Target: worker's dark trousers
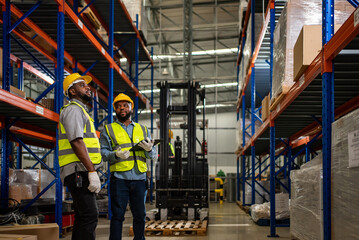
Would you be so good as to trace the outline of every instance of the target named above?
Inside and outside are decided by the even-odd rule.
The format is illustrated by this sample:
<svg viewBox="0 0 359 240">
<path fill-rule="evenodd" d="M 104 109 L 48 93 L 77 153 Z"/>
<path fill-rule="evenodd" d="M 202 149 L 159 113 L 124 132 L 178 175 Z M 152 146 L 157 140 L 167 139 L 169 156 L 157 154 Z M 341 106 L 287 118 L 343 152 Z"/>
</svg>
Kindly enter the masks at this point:
<svg viewBox="0 0 359 240">
<path fill-rule="evenodd" d="M 73 201 L 73 205 L 75 213 L 75 219 L 73 227 L 72 236 L 72 240 L 93 240 L 96 238 L 95 231 L 97 225 L 98 219 L 98 211 L 95 194 L 88 190 L 89 183 L 88 176 L 88 172 L 81 172 L 82 177 L 83 181 L 82 183 L 82 187 L 76 187 L 75 178 L 75 173 L 70 175 L 65 178 L 64 183 L 68 188 L 71 194 Z"/>
<path fill-rule="evenodd" d="M 133 217 L 133 224 L 134 240 L 145 240 L 144 233 L 146 212 L 145 209 L 145 197 L 147 192 L 145 180 L 127 180 L 119 179 L 113 176 L 112 175 L 110 184 L 111 204 L 112 215 L 110 227 L 110 240 L 122 240 L 122 227 L 125 213 L 128 202 L 130 203 L 130 207 Z"/>
</svg>

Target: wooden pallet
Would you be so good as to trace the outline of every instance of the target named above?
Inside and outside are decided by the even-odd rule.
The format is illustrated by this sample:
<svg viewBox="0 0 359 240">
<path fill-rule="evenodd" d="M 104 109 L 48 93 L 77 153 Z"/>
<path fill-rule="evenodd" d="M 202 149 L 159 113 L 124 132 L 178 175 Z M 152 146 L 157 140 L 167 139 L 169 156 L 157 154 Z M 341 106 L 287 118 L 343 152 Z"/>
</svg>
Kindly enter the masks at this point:
<svg viewBox="0 0 359 240">
<path fill-rule="evenodd" d="M 187 234 L 191 234 L 201 236 L 205 236 L 207 231 L 207 220 L 203 221 L 186 221 L 182 220 L 178 221 L 160 221 L 151 220 L 146 222 L 145 227 L 145 234 L 148 236 L 175 236 Z M 131 225 L 129 235 L 134 236 L 133 228 Z"/>
<path fill-rule="evenodd" d="M 289 91 L 291 87 L 292 86 L 282 85 L 282 91 L 276 96 L 272 96 L 272 99 L 270 101 L 270 106 L 269 110 L 272 111 L 275 109 L 278 104 L 282 102 L 282 101 Z"/>
<path fill-rule="evenodd" d="M 73 225 L 65 227 L 62 227 L 62 233 L 64 236 L 68 234 L 68 233 L 72 231 L 73 227 Z"/>
<path fill-rule="evenodd" d="M 250 207 L 248 206 L 243 206 L 242 202 L 240 201 L 238 201 L 236 202 L 239 207 L 248 214 L 249 214 Z"/>
</svg>

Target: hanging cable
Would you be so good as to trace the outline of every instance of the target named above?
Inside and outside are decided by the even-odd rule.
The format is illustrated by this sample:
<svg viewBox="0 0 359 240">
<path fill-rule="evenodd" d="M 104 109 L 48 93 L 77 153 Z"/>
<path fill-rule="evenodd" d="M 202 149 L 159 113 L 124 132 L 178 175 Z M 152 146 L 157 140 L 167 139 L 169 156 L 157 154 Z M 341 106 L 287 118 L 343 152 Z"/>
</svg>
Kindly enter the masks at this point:
<svg viewBox="0 0 359 240">
<path fill-rule="evenodd" d="M 6 209 L 2 209 L 0 213 L 0 225 L 4 225 L 9 223 L 14 222 L 17 224 L 19 223 L 24 216 L 24 214 L 20 212 L 20 203 L 15 199 L 9 198 L 8 200 L 10 208 Z"/>
</svg>

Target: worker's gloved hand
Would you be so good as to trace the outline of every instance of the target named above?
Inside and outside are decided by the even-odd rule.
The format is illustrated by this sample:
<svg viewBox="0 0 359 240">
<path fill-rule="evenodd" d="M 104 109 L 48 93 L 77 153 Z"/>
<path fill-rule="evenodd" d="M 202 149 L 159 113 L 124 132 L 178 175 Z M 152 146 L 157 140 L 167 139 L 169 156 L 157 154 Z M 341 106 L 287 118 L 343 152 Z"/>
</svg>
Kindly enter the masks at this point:
<svg viewBox="0 0 359 240">
<path fill-rule="evenodd" d="M 138 145 L 146 151 L 148 152 L 152 150 L 153 145 L 153 141 L 151 141 L 147 136 L 147 138 L 140 142 Z"/>
<path fill-rule="evenodd" d="M 116 157 L 123 159 L 127 159 L 130 155 L 130 152 L 127 150 L 121 151 L 121 147 L 120 147 L 116 150 L 115 155 L 116 153 Z"/>
<path fill-rule="evenodd" d="M 88 175 L 89 183 L 90 183 L 88 187 L 89 191 L 97 193 L 101 190 L 101 183 L 98 175 L 96 171 L 92 171 L 94 172 L 89 172 Z"/>
</svg>

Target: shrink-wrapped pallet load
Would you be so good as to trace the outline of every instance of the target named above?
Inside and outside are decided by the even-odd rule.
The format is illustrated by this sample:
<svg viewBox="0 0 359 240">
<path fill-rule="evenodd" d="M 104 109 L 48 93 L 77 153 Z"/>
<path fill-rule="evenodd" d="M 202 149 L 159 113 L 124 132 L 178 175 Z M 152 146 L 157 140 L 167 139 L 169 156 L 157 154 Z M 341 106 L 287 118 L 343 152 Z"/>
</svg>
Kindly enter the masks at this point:
<svg viewBox="0 0 359 240">
<path fill-rule="evenodd" d="M 274 35 L 273 60 L 274 58 L 273 71 L 272 95 L 271 104 L 282 92 L 286 93 L 294 83 L 293 74 L 293 52 L 294 46 L 302 28 L 305 25 L 318 25 L 322 24 L 322 0 L 289 0 L 284 8 L 274 31 Z M 335 25 L 341 25 L 346 21 L 354 9 L 346 0 L 335 0 L 335 6 L 334 17 Z"/>
<path fill-rule="evenodd" d="M 322 193 L 321 195 L 322 189 L 322 156 L 320 153 L 319 155 L 307 163 L 301 166 L 301 169 L 291 171 L 291 193 L 290 216 L 291 222 L 290 227 L 290 231 L 292 235 L 299 239 L 306 240 L 318 240 L 322 239 Z"/>
<path fill-rule="evenodd" d="M 332 239 L 336 240 L 347 239 L 358 239 L 359 225 L 359 206 L 358 202 L 359 198 L 359 190 L 358 186 L 359 172 L 359 109 L 354 111 L 339 119 L 332 124 L 332 192 L 332 211 Z"/>
</svg>

